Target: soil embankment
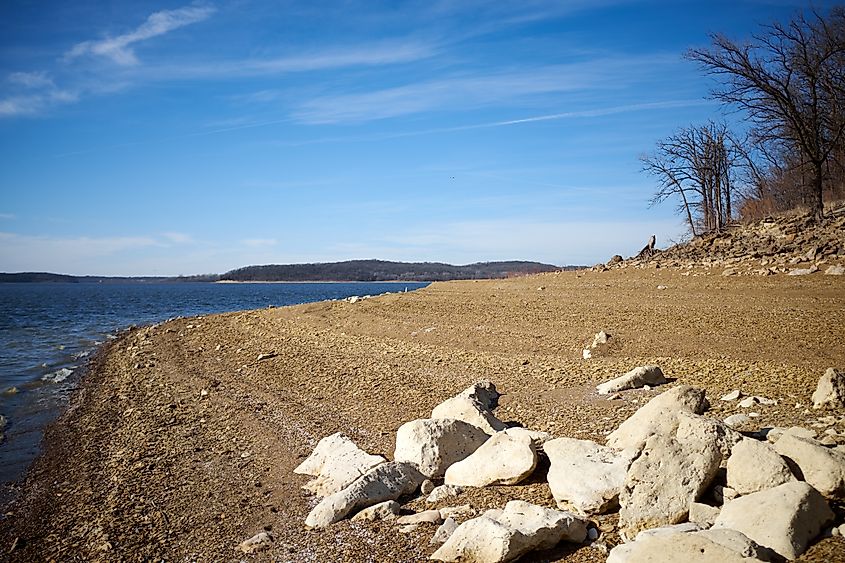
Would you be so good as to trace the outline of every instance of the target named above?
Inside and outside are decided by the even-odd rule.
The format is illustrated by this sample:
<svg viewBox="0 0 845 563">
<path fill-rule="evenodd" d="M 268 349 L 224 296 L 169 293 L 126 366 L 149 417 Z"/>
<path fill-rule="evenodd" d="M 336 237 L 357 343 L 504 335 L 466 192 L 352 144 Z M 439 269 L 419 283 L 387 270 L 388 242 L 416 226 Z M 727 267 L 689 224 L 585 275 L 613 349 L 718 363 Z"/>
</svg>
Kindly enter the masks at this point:
<svg viewBox="0 0 845 563">
<path fill-rule="evenodd" d="M 427 416 L 435 405 L 480 378 L 491 379 L 504 394 L 496 415 L 535 430 L 598 441 L 661 389 L 626 392 L 616 401 L 595 395 L 595 385 L 640 365 L 658 363 L 669 378 L 708 389 L 713 416 L 723 417 L 741 410 L 717 398 L 733 389 L 778 400 L 777 406 L 755 406 L 757 426 L 812 425 L 823 413 L 811 410 L 809 398 L 821 373 L 829 366 L 845 367 L 845 287 L 842 276 L 723 276 L 703 270 L 631 269 L 602 272 L 571 272 L 505 280 L 438 283 L 418 292 L 388 295 L 355 303 L 336 302 L 178 320 L 128 332 L 101 352 L 69 411 L 48 433 L 46 452 L 30 471 L 22 496 L 0 525 L 3 557 L 13 561 L 225 560 L 324 561 L 422 561 L 434 550 L 427 545 L 433 528 L 400 535 L 391 523 L 341 522 L 324 531 L 304 531 L 303 520 L 315 502 L 299 488 L 307 479 L 291 472 L 323 436 L 341 430 L 367 451 L 392 457 L 395 431 L 404 421 Z M 514 497 L 553 507 L 547 484 L 540 478 L 526 485 L 472 490 L 451 503 L 498 508 Z M 272 530 L 276 542 L 270 550 L 250 557 L 235 552 L 238 543 L 264 529 Z M 845 553 L 845 540 L 831 537 L 812 548 L 802 560 L 831 561 Z M 595 548 L 540 554 L 547 561 L 603 561 L 606 556 Z M 602 328 L 612 335 L 611 344 L 585 362 L 581 351 Z M 614 515 L 598 520 L 610 547 L 619 539 L 612 532 Z M 841 417 L 834 429 L 845 434 Z"/>
</svg>

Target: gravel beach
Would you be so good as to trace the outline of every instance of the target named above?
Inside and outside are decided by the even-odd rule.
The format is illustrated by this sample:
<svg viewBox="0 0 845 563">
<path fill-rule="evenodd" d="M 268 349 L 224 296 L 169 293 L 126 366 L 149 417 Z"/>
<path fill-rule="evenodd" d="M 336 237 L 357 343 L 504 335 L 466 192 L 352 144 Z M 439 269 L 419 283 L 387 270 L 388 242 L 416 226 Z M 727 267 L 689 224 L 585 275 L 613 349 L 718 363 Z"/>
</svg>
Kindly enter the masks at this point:
<svg viewBox="0 0 845 563">
<path fill-rule="evenodd" d="M 502 280 L 436 283 L 423 290 L 350 302 L 337 301 L 177 320 L 126 332 L 99 352 L 66 414 L 48 430 L 44 453 L 30 470 L 19 497 L 0 524 L 0 552 L 10 561 L 359 561 L 424 561 L 435 549 L 427 544 L 435 528 L 423 526 L 405 535 L 389 522 L 340 522 L 322 531 L 306 531 L 303 522 L 316 500 L 301 489 L 307 478 L 291 472 L 323 437 L 340 430 L 369 452 L 392 458 L 396 429 L 406 421 L 427 416 L 435 405 L 481 378 L 492 380 L 503 394 L 496 415 L 534 430 L 599 441 L 651 397 L 680 382 L 705 388 L 712 405 L 708 415 L 720 418 L 739 412 L 756 412 L 748 431 L 770 426 L 813 425 L 826 414 L 840 417 L 828 427 L 845 434 L 844 413 L 812 410 L 810 396 L 826 367 L 845 368 L 845 287 L 842 276 L 722 277 L 719 270 L 644 269 L 566 272 Z M 541 470 L 525 485 L 476 489 L 435 505 L 408 498 L 403 507 L 416 510 L 469 503 L 473 509 L 500 508 L 511 498 L 555 506 Z M 596 395 L 595 385 L 645 364 L 658 364 L 672 383 L 654 389 L 625 391 L 618 397 Z M 565 546 L 531 555 L 529 561 L 605 561 L 606 553 L 594 546 Z M 845 561 L 845 539 L 835 537 L 822 540 L 800 558 L 804 561 Z M 718 398 L 735 389 L 777 400 L 777 404 L 744 409 Z M 236 551 L 239 543 L 265 529 L 276 539 L 269 550 L 249 556 Z M 614 531 L 615 514 L 594 519 L 608 548 L 621 541 Z M 613 336 L 586 361 L 582 351 L 601 329 Z"/>
</svg>

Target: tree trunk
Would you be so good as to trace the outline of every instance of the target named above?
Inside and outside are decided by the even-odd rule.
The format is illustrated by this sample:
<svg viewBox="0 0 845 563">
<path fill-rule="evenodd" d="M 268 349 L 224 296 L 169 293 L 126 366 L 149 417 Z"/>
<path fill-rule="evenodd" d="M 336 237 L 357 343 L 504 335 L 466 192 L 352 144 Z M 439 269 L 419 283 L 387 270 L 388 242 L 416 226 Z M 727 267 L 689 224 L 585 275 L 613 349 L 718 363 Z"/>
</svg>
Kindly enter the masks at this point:
<svg viewBox="0 0 845 563">
<path fill-rule="evenodd" d="M 813 186 L 813 215 L 815 220 L 820 223 L 824 217 L 823 196 L 823 161 L 813 162 L 814 171 Z"/>
</svg>

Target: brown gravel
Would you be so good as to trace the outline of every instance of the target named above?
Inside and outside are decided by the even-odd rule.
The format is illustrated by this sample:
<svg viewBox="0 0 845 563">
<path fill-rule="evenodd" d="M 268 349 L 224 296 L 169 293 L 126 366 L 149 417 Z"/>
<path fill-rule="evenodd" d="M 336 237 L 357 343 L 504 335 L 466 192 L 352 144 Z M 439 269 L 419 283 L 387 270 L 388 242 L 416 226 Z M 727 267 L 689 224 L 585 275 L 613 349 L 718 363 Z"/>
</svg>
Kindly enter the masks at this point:
<svg viewBox="0 0 845 563">
<path fill-rule="evenodd" d="M 436 404 L 480 378 L 491 378 L 504 394 L 497 416 L 551 434 L 599 440 L 661 389 L 625 392 L 618 401 L 596 396 L 594 385 L 639 365 L 657 362 L 676 381 L 705 387 L 719 418 L 739 410 L 717 398 L 735 388 L 779 400 L 776 406 L 758 406 L 755 427 L 817 423 L 819 416 L 837 414 L 836 430 L 845 432 L 842 413 L 809 410 L 809 397 L 826 366 L 845 367 L 845 279 L 832 276 L 723 277 L 701 270 L 690 276 L 665 268 L 621 271 L 548 274 L 509 280 L 439 283 L 417 292 L 384 296 L 355 303 L 335 302 L 177 320 L 128 332 L 100 352 L 68 412 L 47 432 L 46 451 L 29 473 L 22 496 L 0 524 L 0 552 L 11 561 L 94 561 L 155 560 L 216 561 L 423 561 L 434 550 L 427 545 L 434 528 L 422 527 L 410 534 L 399 533 L 391 524 L 341 522 L 323 531 L 304 531 L 303 520 L 315 501 L 299 489 L 306 479 L 291 472 L 323 436 L 342 430 L 368 452 L 392 455 L 395 430 L 405 421 L 427 415 Z M 474 490 L 437 506 L 469 504 L 476 510 L 501 506 L 512 497 L 554 505 L 541 473 L 527 485 Z M 604 561 L 605 555 L 597 547 L 564 546 L 529 558 L 538 561 Z M 845 542 L 840 537 L 820 541 L 803 560 L 845 562 Z M 245 557 L 234 550 L 238 543 L 264 529 L 276 537 L 271 550 Z M 581 360 L 581 350 L 601 328 L 613 335 L 612 344 L 589 361 Z M 597 520 L 607 546 L 617 543 L 612 515 Z M 406 508 L 426 509 L 424 500 L 407 499 Z M 259 353 L 277 355 L 258 361 Z"/>
</svg>

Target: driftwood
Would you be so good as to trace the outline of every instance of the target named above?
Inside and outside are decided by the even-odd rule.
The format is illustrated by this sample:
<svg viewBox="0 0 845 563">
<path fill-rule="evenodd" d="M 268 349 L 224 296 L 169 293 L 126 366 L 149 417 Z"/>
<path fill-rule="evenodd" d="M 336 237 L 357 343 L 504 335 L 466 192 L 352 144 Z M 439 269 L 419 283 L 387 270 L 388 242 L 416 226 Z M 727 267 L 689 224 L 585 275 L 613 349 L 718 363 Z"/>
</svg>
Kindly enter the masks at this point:
<svg viewBox="0 0 845 563">
<path fill-rule="evenodd" d="M 652 235 L 649 240 L 648 244 L 637 254 L 636 259 L 646 259 L 652 257 L 655 253 L 656 236 Z"/>
</svg>

